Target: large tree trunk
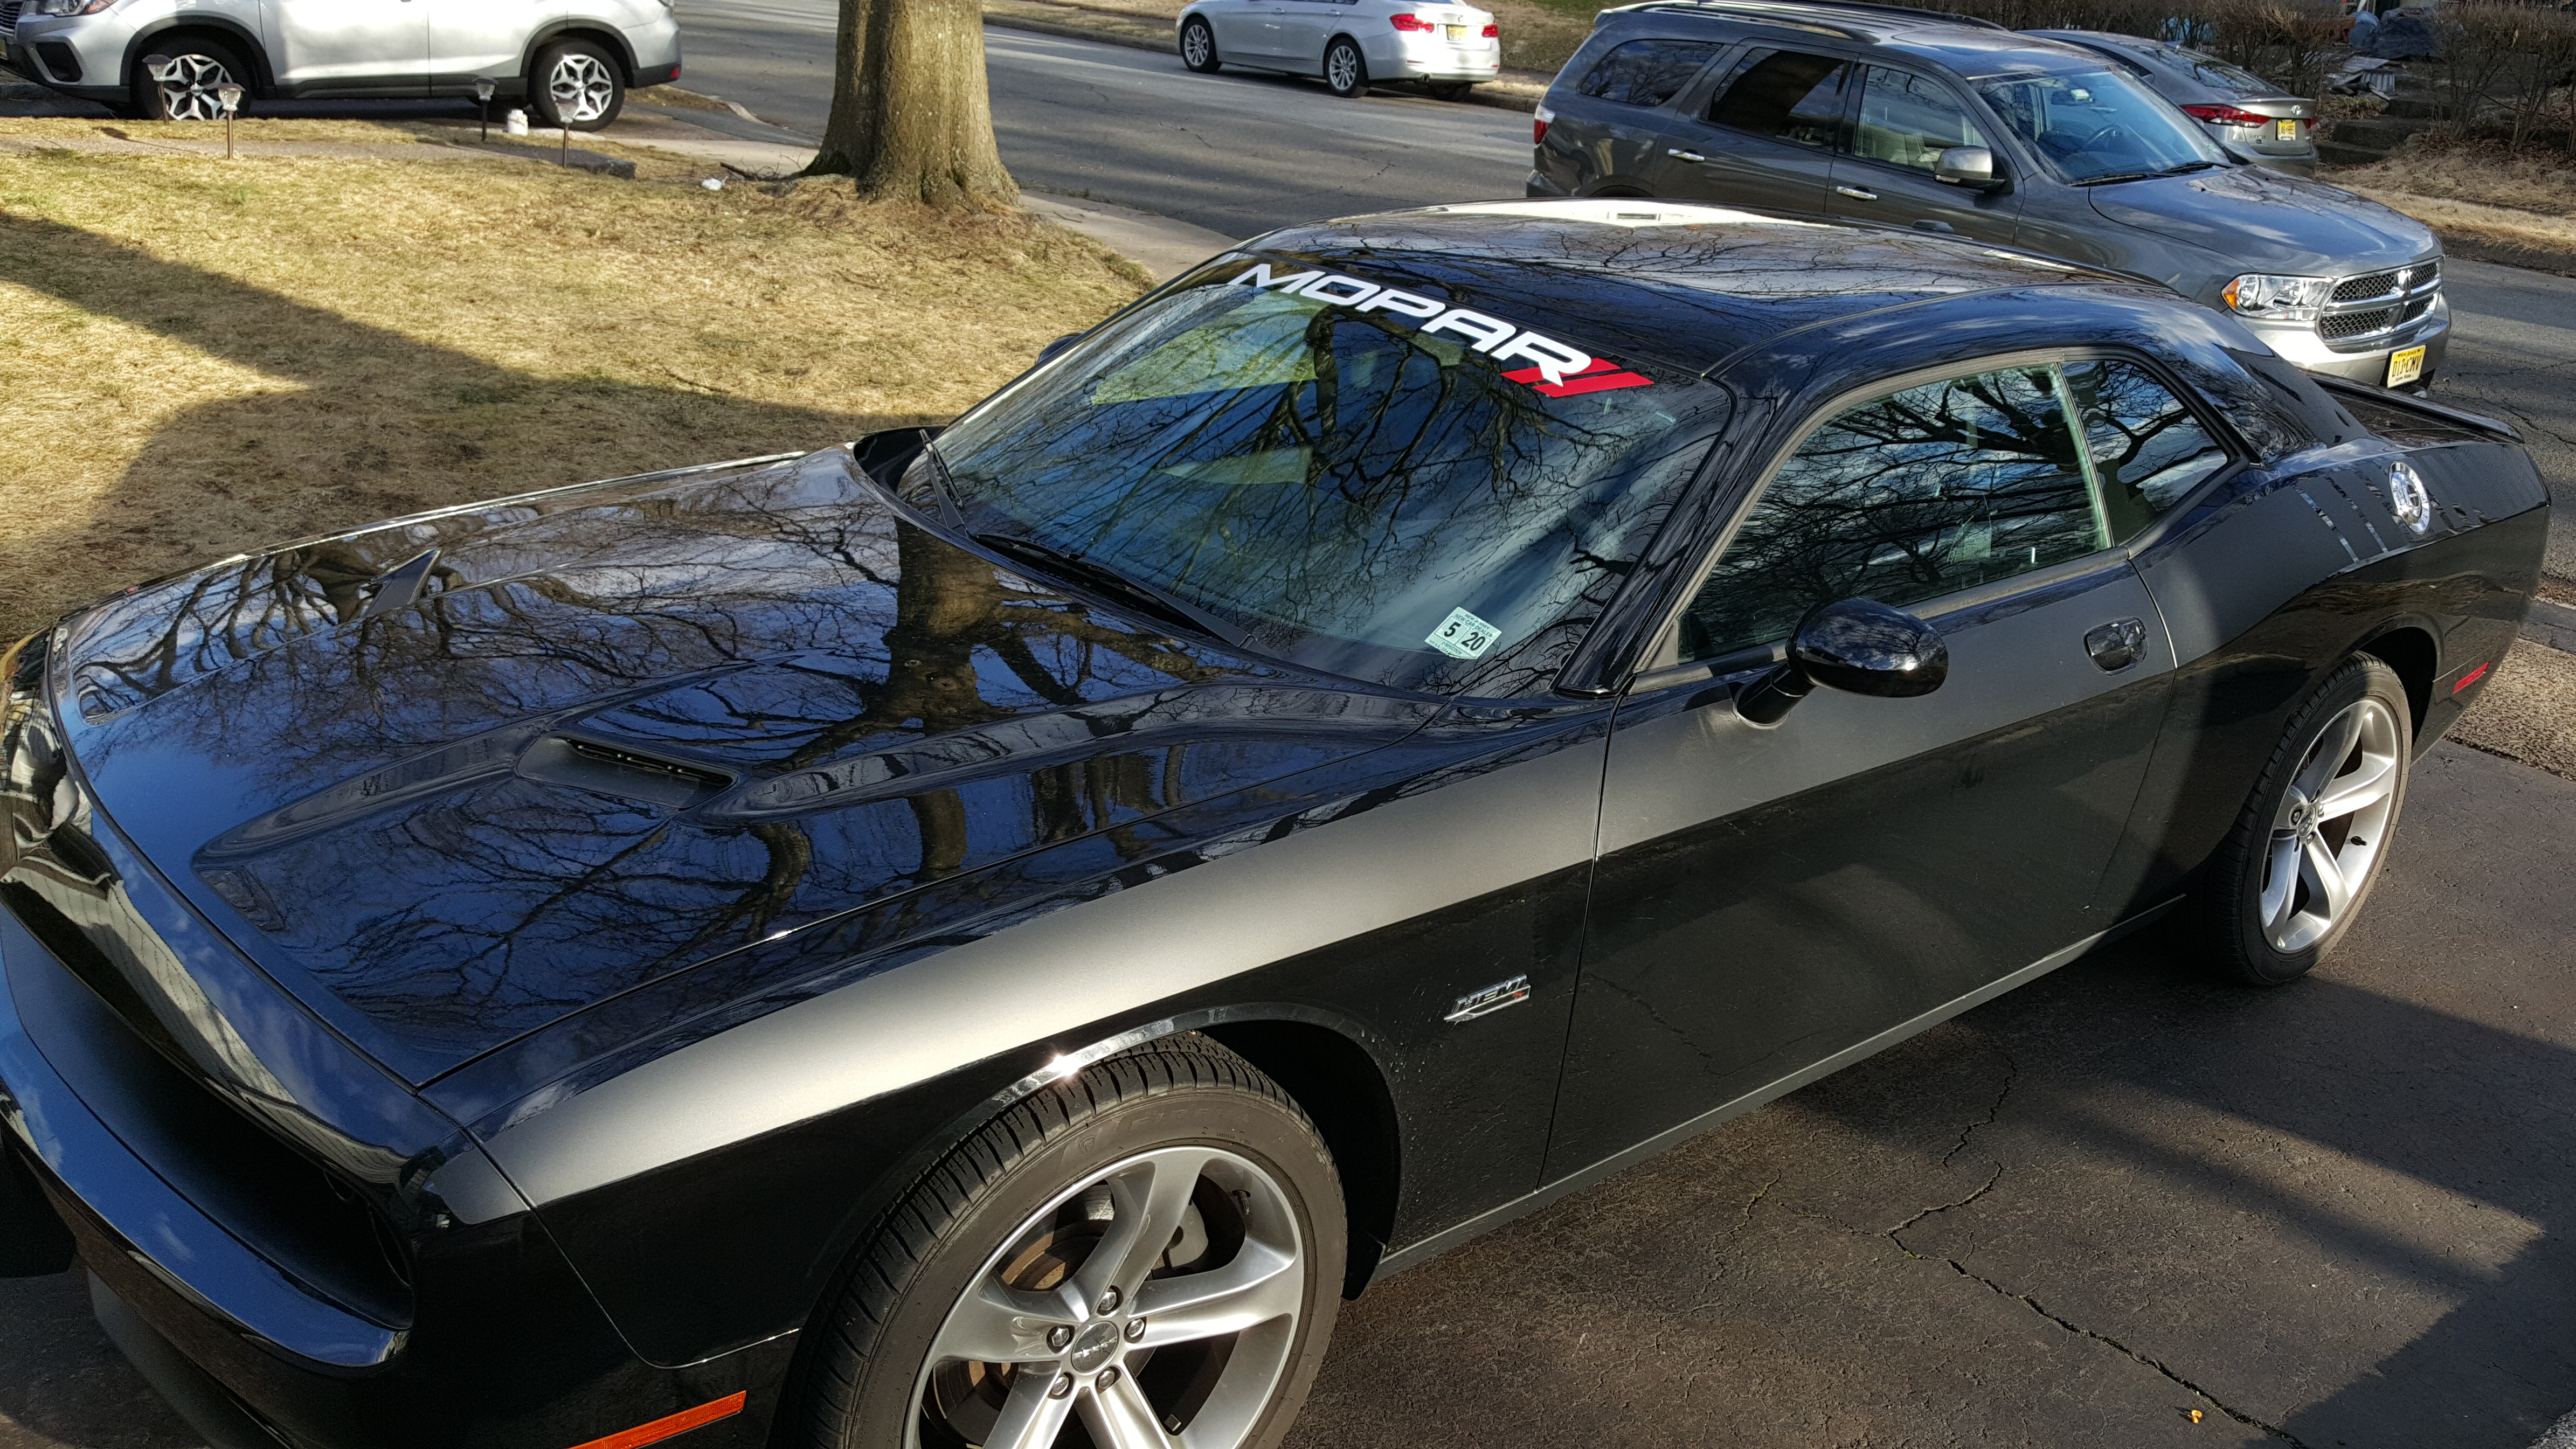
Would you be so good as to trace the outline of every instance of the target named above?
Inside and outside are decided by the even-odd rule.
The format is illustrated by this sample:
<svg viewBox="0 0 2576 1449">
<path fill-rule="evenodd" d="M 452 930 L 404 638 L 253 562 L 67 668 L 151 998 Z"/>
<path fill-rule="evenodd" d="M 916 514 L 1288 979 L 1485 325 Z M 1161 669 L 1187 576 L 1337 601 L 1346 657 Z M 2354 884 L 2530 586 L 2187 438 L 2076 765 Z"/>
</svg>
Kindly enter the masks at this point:
<svg viewBox="0 0 2576 1449">
<path fill-rule="evenodd" d="M 979 0 L 840 0 L 834 97 L 822 147 L 807 174 L 849 174 L 867 195 L 953 208 L 1016 203 L 1019 189 L 1000 160 L 993 133 Z"/>
</svg>

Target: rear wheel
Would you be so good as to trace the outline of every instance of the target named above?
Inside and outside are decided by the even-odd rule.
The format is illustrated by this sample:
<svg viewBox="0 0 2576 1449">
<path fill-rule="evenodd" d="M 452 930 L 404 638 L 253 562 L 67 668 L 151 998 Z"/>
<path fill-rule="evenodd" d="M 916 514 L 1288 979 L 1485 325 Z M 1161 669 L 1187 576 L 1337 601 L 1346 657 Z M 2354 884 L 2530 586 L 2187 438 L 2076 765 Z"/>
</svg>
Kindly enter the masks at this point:
<svg viewBox="0 0 2576 1449">
<path fill-rule="evenodd" d="M 539 51 L 534 67 L 530 98 L 539 117 L 547 126 L 597 132 L 614 122 L 621 111 L 626 92 L 622 70 L 614 58 L 595 42 L 577 39 L 556 42 Z"/>
<path fill-rule="evenodd" d="M 1368 87 L 1367 71 L 1364 57 L 1357 44 L 1347 37 L 1335 37 L 1327 46 L 1324 56 L 1323 74 L 1329 89 L 1338 97 L 1355 98 L 1366 94 Z"/>
<path fill-rule="evenodd" d="M 2222 968 L 2251 985 L 2278 985 L 2304 974 L 2347 933 L 2380 872 L 2402 808 L 2412 757 L 2411 710 L 2402 679 L 2376 658 L 2357 656 L 2336 669 L 2297 711 L 2212 867 L 2202 911 L 2203 935 Z"/>
<path fill-rule="evenodd" d="M 250 87 L 252 69 L 232 46 L 207 36 L 154 37 L 148 54 L 138 61 L 133 85 L 135 114 L 142 119 L 191 121 L 223 119 L 218 88 L 229 83 Z"/>
<path fill-rule="evenodd" d="M 1178 44 L 1180 54 L 1189 70 L 1201 73 L 1214 73 L 1220 70 L 1222 62 L 1217 52 L 1211 26 L 1203 18 L 1191 17 L 1181 27 Z"/>
<path fill-rule="evenodd" d="M 1005 1112 L 919 1182 L 854 1268 L 817 1362 L 812 1442 L 820 1449 L 1040 1449 L 1052 1445 L 1267 1449 L 1285 1436 L 1322 1359 L 1337 1305 L 1344 1260 L 1343 1214 L 1331 1158 L 1302 1111 L 1254 1067 L 1207 1039 L 1182 1035 L 1107 1060 Z"/>
</svg>

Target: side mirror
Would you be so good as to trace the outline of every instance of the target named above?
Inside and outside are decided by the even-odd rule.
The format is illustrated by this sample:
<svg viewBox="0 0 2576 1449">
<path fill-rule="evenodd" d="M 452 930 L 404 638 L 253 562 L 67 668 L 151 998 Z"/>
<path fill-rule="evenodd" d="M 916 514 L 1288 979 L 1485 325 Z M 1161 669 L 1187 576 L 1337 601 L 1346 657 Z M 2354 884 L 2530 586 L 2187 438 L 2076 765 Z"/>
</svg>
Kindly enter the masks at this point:
<svg viewBox="0 0 2576 1449">
<path fill-rule="evenodd" d="M 2005 183 L 1996 173 L 1993 155 L 1989 147 L 1957 146 L 1943 149 L 1937 156 L 1934 174 L 1937 181 L 1976 190 L 1994 189 Z"/>
<path fill-rule="evenodd" d="M 1042 364 L 1063 352 L 1087 336 L 1087 332 L 1076 332 L 1056 338 L 1043 346 L 1037 356 L 1036 362 Z"/>
<path fill-rule="evenodd" d="M 1736 709 L 1748 722 L 1761 726 L 1776 725 L 1816 684 L 1871 697 L 1904 698 L 1928 694 L 1945 682 L 1949 661 L 1946 646 L 1935 629 L 1910 613 L 1866 599 L 1851 599 L 1820 606 L 1809 613 L 1792 636 L 1788 660 L 1739 692 Z"/>
</svg>

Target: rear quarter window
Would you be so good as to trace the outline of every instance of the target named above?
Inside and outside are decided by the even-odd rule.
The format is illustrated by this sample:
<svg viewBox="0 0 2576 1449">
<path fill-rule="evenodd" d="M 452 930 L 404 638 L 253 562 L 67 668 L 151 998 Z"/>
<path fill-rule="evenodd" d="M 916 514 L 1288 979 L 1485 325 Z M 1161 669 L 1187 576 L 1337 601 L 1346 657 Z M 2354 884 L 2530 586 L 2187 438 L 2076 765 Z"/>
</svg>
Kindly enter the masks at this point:
<svg viewBox="0 0 2576 1449">
<path fill-rule="evenodd" d="M 1622 43 L 1601 57 L 1575 88 L 1578 94 L 1617 103 L 1651 108 L 1667 104 L 1724 46 L 1716 42 L 1666 39 L 1643 39 Z"/>
</svg>

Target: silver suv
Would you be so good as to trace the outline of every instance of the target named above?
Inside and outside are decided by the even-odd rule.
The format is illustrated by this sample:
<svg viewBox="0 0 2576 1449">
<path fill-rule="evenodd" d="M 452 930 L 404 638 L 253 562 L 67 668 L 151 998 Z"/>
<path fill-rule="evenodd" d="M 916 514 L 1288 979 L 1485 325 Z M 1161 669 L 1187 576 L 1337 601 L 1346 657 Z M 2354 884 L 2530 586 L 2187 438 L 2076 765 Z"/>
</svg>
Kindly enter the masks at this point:
<svg viewBox="0 0 2576 1449">
<path fill-rule="evenodd" d="M 669 0 L 0 0 L 0 59 L 29 80 L 148 119 L 212 119 L 220 116 L 217 88 L 236 82 L 253 98 L 379 98 L 472 97 L 479 78 L 493 81 L 496 99 L 527 102 L 546 124 L 595 131 L 616 119 L 628 88 L 674 81 L 680 73 L 680 38 Z"/>
</svg>

